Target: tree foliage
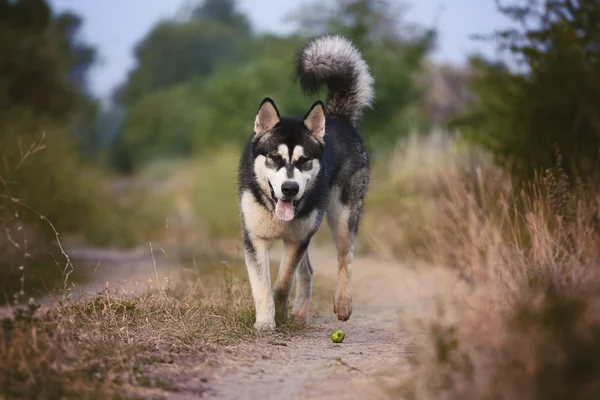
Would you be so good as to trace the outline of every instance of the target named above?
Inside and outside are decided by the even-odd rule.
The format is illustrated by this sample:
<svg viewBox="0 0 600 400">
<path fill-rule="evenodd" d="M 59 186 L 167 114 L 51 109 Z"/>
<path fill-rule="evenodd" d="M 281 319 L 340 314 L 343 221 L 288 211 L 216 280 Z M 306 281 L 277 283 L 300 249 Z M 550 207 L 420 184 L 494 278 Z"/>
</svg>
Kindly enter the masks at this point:
<svg viewBox="0 0 600 400">
<path fill-rule="evenodd" d="M 406 22 L 402 18 L 403 14 L 396 2 L 385 0 L 336 0 L 331 8 L 325 8 L 319 13 L 300 13 L 296 19 L 301 31 L 308 35 L 339 34 L 351 39 L 363 52 L 375 79 L 375 108 L 367 112 L 363 128 L 368 143 L 372 150 L 387 148 L 400 138 L 412 131 L 427 131 L 427 126 L 420 109 L 423 93 L 423 89 L 415 78 L 422 69 L 425 58 L 431 50 L 435 41 L 435 32 Z"/>
<path fill-rule="evenodd" d="M 202 100 L 198 98 L 198 92 L 194 90 L 196 85 L 179 84 L 175 86 L 155 91 L 143 97 L 131 106 L 125 116 L 121 129 L 126 132 L 115 145 L 114 160 L 122 170 L 131 171 L 135 165 L 140 165 L 161 157 L 170 156 L 184 157 L 192 155 L 192 133 L 202 121 L 198 110 L 202 110 Z"/>
<path fill-rule="evenodd" d="M 0 225 L 3 231 L 13 227 L 16 216 L 24 224 L 39 225 L 40 218 L 31 209 L 53 221 L 57 229 L 68 231 L 81 224 L 82 215 L 90 216 L 94 196 L 81 179 L 81 162 L 76 135 L 82 132 L 83 122 L 94 117 L 95 102 L 87 95 L 87 77 L 96 57 L 95 49 L 79 39 L 79 31 L 82 25 L 80 17 L 71 13 L 55 14 L 45 0 L 0 0 L 0 157 L 2 161 L 0 168 Z M 38 141 L 42 133 L 46 134 L 45 143 L 33 157 L 27 150 Z M 30 253 L 34 254 L 39 243 L 32 238 L 29 242 Z M 15 209 L 13 197 L 27 205 L 26 209 Z M 47 240 L 54 238 L 52 232 L 48 232 Z"/>
<path fill-rule="evenodd" d="M 365 55 L 375 77 L 376 92 L 375 111 L 367 111 L 363 127 L 368 144 L 373 150 L 390 148 L 401 136 L 424 125 L 420 107 L 422 89 L 416 82 L 415 77 L 433 43 L 434 35 L 429 30 L 415 29 L 407 34 L 407 25 L 395 20 L 399 14 L 388 3 L 381 0 L 341 0 L 322 12 L 300 16 L 296 21 L 299 26 L 298 33 L 287 37 L 253 34 L 247 19 L 236 11 L 235 1 L 206 0 L 193 9 L 187 19 L 162 23 L 150 32 L 137 48 L 138 65 L 123 88 L 121 100 L 125 106 L 125 120 L 118 138 L 113 147 L 113 159 L 121 170 L 130 171 L 148 160 L 163 157 L 188 156 L 190 148 L 199 153 L 227 143 L 241 144 L 251 134 L 252 124 L 260 100 L 266 96 L 272 97 L 283 113 L 304 115 L 309 104 L 294 79 L 294 66 L 304 41 L 316 35 L 339 33 L 353 40 Z"/>
<path fill-rule="evenodd" d="M 238 13 L 232 0 L 218 1 L 210 0 L 194 8 L 189 17 L 183 21 L 167 20 L 160 23 L 136 46 L 134 52 L 137 64 L 126 83 L 117 93 L 117 100 L 126 105 L 132 105 L 144 96 L 156 91 L 191 80 L 208 77 L 220 64 L 240 61 L 249 33 L 249 25 L 244 16 Z"/>
<path fill-rule="evenodd" d="M 78 16 L 68 13 L 53 15 L 47 3 L 42 0 L 22 0 L 18 1 L 0 0 L 0 95 L 0 112 L 7 112 L 13 109 L 25 109 L 42 116 L 62 121 L 66 121 L 79 111 L 82 103 L 85 99 L 86 80 L 87 74 L 96 57 L 95 49 L 85 44 L 75 40 L 82 22 Z"/>
<path fill-rule="evenodd" d="M 542 2 L 529 0 L 507 5 L 500 4 L 498 9 L 516 23 L 514 28 L 497 32 L 493 37 L 501 48 L 509 51 L 517 62 L 517 72 L 479 59 L 472 60 L 473 74 L 472 87 L 478 99 L 467 113 L 454 121 L 454 125 L 463 129 L 467 138 L 490 149 L 501 163 L 510 167 L 517 177 L 529 178 L 538 171 L 554 166 L 557 149 L 561 154 L 565 169 L 573 175 L 590 175 L 597 170 L 600 139 L 600 3 L 593 0 L 547 0 Z"/>
<path fill-rule="evenodd" d="M 209 21 L 216 22 L 224 26 L 228 26 L 236 33 L 242 36 L 247 36 L 251 34 L 252 30 L 251 25 L 246 15 L 240 13 L 237 9 L 237 5 L 235 0 L 206 0 L 192 9 L 191 16 L 191 20 Z"/>
</svg>

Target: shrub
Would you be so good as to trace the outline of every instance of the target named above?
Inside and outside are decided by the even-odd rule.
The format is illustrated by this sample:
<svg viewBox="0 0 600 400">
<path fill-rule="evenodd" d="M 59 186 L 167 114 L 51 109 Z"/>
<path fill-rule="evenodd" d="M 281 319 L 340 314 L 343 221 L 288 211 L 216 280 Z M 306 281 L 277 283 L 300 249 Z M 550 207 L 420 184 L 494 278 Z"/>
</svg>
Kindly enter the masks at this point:
<svg viewBox="0 0 600 400">
<path fill-rule="evenodd" d="M 500 49 L 510 49 L 510 56 L 519 62 L 518 69 L 476 58 L 472 60 L 471 88 L 475 98 L 467 112 L 452 122 L 453 126 L 461 128 L 470 141 L 488 149 L 502 165 L 509 168 L 514 177 L 527 181 L 553 165 L 556 147 L 563 155 L 563 167 L 569 176 L 597 177 L 600 119 L 597 112 L 600 93 L 598 51 L 595 40 L 600 32 L 600 8 L 595 1 L 579 1 L 548 0 L 536 2 L 510 1 L 499 7 L 501 12 L 513 20 L 516 26 L 495 34 Z"/>
<path fill-rule="evenodd" d="M 475 181 L 451 177 L 442 183 L 443 194 L 436 200 L 436 216 L 416 226 L 427 234 L 429 257 L 438 264 L 453 268 L 469 288 L 463 298 L 444 303 L 445 309 L 459 314 L 453 321 L 438 320 L 425 322 L 430 341 L 421 346 L 413 366 L 416 375 L 402 383 L 398 389 L 403 395 L 416 398 L 457 399 L 548 399 L 571 398 L 590 399 L 600 397 L 600 388 L 597 384 L 600 374 L 600 321 L 598 317 L 600 278 L 597 267 L 600 261 L 599 197 L 582 184 L 576 186 L 569 183 L 566 173 L 558 166 L 525 190 L 516 191 L 506 176 L 490 180 L 484 170 L 479 172 Z"/>
</svg>

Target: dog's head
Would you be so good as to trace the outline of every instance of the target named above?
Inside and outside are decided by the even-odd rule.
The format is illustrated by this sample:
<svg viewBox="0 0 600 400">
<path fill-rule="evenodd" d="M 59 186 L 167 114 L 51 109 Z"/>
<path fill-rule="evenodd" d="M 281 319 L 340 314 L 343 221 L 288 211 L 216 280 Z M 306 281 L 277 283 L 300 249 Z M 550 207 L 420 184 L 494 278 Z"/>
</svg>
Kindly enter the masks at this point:
<svg viewBox="0 0 600 400">
<path fill-rule="evenodd" d="M 323 103 L 319 101 L 314 103 L 303 119 L 281 117 L 274 102 L 269 98 L 265 98 L 260 105 L 254 124 L 254 136 L 252 141 L 254 160 L 254 172 L 265 194 L 271 196 L 276 203 L 275 214 L 280 220 L 291 221 L 295 215 L 295 205 L 310 189 L 320 171 L 324 145 L 325 125 L 325 116 Z"/>
</svg>

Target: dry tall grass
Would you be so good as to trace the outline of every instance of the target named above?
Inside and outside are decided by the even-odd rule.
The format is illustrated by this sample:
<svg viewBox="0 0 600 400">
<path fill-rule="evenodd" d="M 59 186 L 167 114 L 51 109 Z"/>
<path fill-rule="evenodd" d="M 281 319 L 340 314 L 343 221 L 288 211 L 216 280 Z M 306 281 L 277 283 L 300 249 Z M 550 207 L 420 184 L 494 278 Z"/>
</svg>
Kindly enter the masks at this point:
<svg viewBox="0 0 600 400">
<path fill-rule="evenodd" d="M 454 269 L 469 289 L 465 297 L 441 305 L 455 314 L 453 320 L 436 317 L 422 323 L 428 334 L 429 341 L 415 344 L 418 350 L 410 378 L 403 381 L 395 395 L 401 394 L 401 398 L 435 399 L 600 399 L 600 197 L 589 187 L 569 182 L 559 167 L 547 171 L 544 177 L 524 190 L 517 190 L 505 174 L 482 163 L 476 168 L 463 168 L 474 164 L 461 162 L 455 158 L 452 162 L 441 161 L 443 166 L 429 182 L 428 189 L 435 188 L 428 195 L 421 189 L 418 194 L 430 204 L 426 212 L 410 214 L 410 234 L 419 238 L 420 252 L 431 262 Z M 394 206 L 391 199 L 385 208 L 406 214 L 406 205 L 401 202 Z M 373 239 L 385 242 L 386 237 L 370 231 Z"/>
<path fill-rule="evenodd" d="M 361 229 L 361 237 L 370 249 L 386 257 L 406 259 L 408 257 L 428 258 L 432 255 L 429 249 L 430 235 L 436 232 L 432 229 L 420 229 L 424 226 L 430 226 L 437 217 L 438 203 L 444 200 L 448 179 L 468 181 L 473 181 L 475 176 L 482 172 L 477 168 L 485 164 L 486 179 L 497 181 L 501 175 L 500 171 L 492 167 L 490 157 L 485 153 L 460 147 L 454 139 L 445 132 L 438 131 L 426 136 L 414 135 L 399 142 L 390 159 L 384 160 L 375 165 L 373 169 L 372 186 L 366 200 L 366 211 Z"/>
<path fill-rule="evenodd" d="M 0 319 L 0 399 L 25 398 L 146 398 L 182 389 L 188 392 L 201 393 L 206 390 L 206 381 L 201 379 L 204 367 L 208 371 L 212 353 L 217 352 L 217 345 L 257 339 L 257 334 L 253 328 L 254 310 L 243 264 L 234 272 L 234 266 L 227 264 L 214 268 L 204 262 L 201 267 L 187 270 L 178 267 L 179 279 L 163 282 L 156 282 L 140 294 L 127 293 L 112 286 L 86 300 L 75 300 L 71 288 L 74 266 L 64 249 L 60 235 L 52 221 L 14 195 L 9 185 L 14 173 L 45 147 L 41 139 L 28 147 L 18 148 L 19 157 L 9 170 L 8 163 L 0 173 L 0 256 L 2 275 L 0 289 L 7 285 L 6 295 L 13 309 L 0 308 L 0 315 L 12 314 Z M 50 280 L 54 283 L 48 290 L 60 285 L 61 299 L 40 310 L 33 297 L 32 281 L 40 280 L 47 285 Z M 193 357 L 196 368 L 193 375 L 164 373 L 160 368 L 170 364 L 177 357 Z M 285 336 L 300 329 L 292 320 L 279 325 L 279 334 Z M 45 243 L 54 251 L 53 257 L 45 257 L 37 270 L 31 262 L 34 257 L 47 251 Z M 49 230 L 40 240 L 38 231 Z"/>
<path fill-rule="evenodd" d="M 153 282 L 142 294 L 127 293 L 115 285 L 86 300 L 66 300 L 39 310 L 33 299 L 27 307 L 15 308 L 13 316 L 4 319 L 0 328 L 0 398 L 158 398 L 163 398 L 166 392 L 203 393 L 208 387 L 207 380 L 217 356 L 220 346 L 255 340 L 261 335 L 254 330 L 254 309 L 243 265 L 208 265 L 179 271 L 179 277 L 160 283 Z M 279 326 L 275 337 L 283 341 L 303 328 L 290 319 Z M 173 362 L 177 365 L 194 365 L 189 373 L 179 369 L 175 371 L 168 369 Z"/>
</svg>

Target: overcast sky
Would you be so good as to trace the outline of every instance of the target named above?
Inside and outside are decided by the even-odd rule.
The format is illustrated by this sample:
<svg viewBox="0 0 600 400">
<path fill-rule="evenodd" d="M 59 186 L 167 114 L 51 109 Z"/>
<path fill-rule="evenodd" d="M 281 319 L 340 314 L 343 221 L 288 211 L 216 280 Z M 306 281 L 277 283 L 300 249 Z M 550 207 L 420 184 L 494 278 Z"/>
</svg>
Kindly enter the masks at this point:
<svg viewBox="0 0 600 400">
<path fill-rule="evenodd" d="M 49 0 L 56 11 L 73 10 L 84 18 L 83 36 L 86 41 L 98 47 L 101 60 L 92 72 L 91 84 L 92 92 L 101 97 L 108 95 L 114 87 L 125 79 L 127 73 L 134 65 L 133 48 L 160 19 L 173 16 L 185 4 L 187 0 Z M 438 29 L 438 49 L 433 55 L 434 59 L 460 64 L 464 62 L 468 54 L 474 51 L 493 56 L 493 46 L 469 39 L 470 34 L 487 33 L 496 28 L 505 26 L 505 21 L 494 9 L 494 0 L 413 0 L 406 2 L 410 6 L 406 19 L 429 27 L 434 26 Z M 240 9 L 248 14 L 256 30 L 282 33 L 288 33 L 292 28 L 284 18 L 308 0 L 239 0 Z"/>
</svg>

